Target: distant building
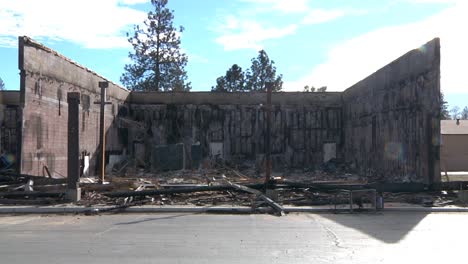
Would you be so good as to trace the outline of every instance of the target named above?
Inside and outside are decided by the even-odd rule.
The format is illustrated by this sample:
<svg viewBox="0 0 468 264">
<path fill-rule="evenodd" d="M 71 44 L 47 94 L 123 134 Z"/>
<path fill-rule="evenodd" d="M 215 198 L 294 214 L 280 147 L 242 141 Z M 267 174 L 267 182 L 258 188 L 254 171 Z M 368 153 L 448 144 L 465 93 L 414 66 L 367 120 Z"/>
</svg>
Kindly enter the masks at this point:
<svg viewBox="0 0 468 264">
<path fill-rule="evenodd" d="M 441 120 L 441 165 L 442 171 L 468 171 L 468 120 L 461 120 Z"/>
</svg>

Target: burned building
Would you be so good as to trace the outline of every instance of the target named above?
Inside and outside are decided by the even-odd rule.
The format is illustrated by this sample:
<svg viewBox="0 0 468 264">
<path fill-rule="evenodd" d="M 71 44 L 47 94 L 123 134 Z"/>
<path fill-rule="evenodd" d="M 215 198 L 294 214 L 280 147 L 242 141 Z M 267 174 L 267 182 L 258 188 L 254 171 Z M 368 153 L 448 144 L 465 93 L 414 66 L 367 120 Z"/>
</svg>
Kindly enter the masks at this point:
<svg viewBox="0 0 468 264">
<path fill-rule="evenodd" d="M 315 169 L 332 159 L 345 164 L 362 175 L 384 182 L 415 182 L 429 184 L 440 180 L 439 155 L 440 124 L 439 117 L 440 83 L 440 39 L 434 39 L 420 48 L 409 52 L 343 92 L 279 92 L 272 95 L 271 147 L 274 170 L 283 171 L 300 168 Z M 107 164 L 113 164 L 124 156 L 154 170 L 196 168 L 206 160 L 219 158 L 234 163 L 248 160 L 255 164 L 261 163 L 265 152 L 266 118 L 265 103 L 267 94 L 260 92 L 245 93 L 193 92 L 187 93 L 131 92 L 110 82 L 106 99 L 110 104 L 105 107 L 105 119 Z M 67 132 L 68 114 L 66 98 L 68 92 L 79 92 L 81 96 L 79 120 L 80 124 L 80 151 L 83 157 L 89 157 L 89 164 L 83 169 L 91 174 L 96 173 L 99 139 L 99 106 L 95 102 L 101 100 L 98 81 L 107 81 L 103 77 L 27 37 L 19 37 L 19 66 L 21 78 L 21 88 L 18 96 L 15 133 L 16 150 L 8 150 L 16 156 L 18 171 L 23 174 L 44 175 L 45 166 L 55 176 L 67 176 Z"/>
</svg>

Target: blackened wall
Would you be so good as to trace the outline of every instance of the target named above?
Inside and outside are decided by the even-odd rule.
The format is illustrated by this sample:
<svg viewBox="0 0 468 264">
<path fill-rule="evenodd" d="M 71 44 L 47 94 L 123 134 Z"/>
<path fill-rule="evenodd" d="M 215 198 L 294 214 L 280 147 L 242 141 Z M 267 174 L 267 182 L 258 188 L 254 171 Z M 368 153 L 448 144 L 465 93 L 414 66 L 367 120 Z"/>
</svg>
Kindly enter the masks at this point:
<svg viewBox="0 0 468 264">
<path fill-rule="evenodd" d="M 132 93 L 132 97 L 130 109 L 130 118 L 143 124 L 144 129 L 132 129 L 130 138 L 148 138 L 147 147 L 152 146 L 179 143 L 187 144 L 185 150 L 190 151 L 190 145 L 200 143 L 204 157 L 208 157 L 211 153 L 210 145 L 217 142 L 222 144 L 223 158 L 230 161 L 257 160 L 265 153 L 266 121 L 266 113 L 262 105 L 265 105 L 266 93 L 216 93 L 201 92 L 197 93 Z M 272 100 L 273 106 L 271 133 L 272 131 L 272 146 L 273 164 L 276 169 L 295 168 L 318 168 L 323 162 L 323 143 L 328 142 L 333 142 L 342 147 L 342 124 L 341 93 L 302 93 L 274 93 Z M 135 135 L 135 130 L 140 130 L 141 135 Z M 153 97 L 155 104 L 148 104 Z M 148 154 L 152 152 L 147 150 Z"/>
<path fill-rule="evenodd" d="M 431 183 L 440 179 L 439 157 L 440 119 L 439 115 L 440 99 L 440 46 L 439 39 L 434 39 L 420 48 L 409 52 L 360 82 L 343 92 L 344 131 L 345 137 L 344 152 L 346 160 L 355 164 L 361 173 L 377 180 L 392 182 L 416 182 Z"/>
<path fill-rule="evenodd" d="M 19 99 L 20 95 L 18 91 L 0 91 L 0 155 L 11 154 L 11 157 L 16 157 L 19 152 L 18 147 L 19 149 L 17 134 L 21 125 L 21 119 L 19 109 Z M 14 158 L 10 161 L 14 162 L 16 160 Z"/>
</svg>

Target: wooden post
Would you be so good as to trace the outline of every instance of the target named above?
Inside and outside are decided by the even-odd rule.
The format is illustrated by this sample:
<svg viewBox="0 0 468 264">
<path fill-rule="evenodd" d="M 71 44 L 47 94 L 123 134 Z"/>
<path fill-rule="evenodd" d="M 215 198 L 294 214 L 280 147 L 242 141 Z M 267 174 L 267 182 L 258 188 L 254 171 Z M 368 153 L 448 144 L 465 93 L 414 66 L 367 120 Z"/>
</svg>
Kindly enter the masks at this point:
<svg viewBox="0 0 468 264">
<path fill-rule="evenodd" d="M 272 82 L 268 82 L 266 83 L 267 93 L 267 104 L 266 102 L 267 118 L 266 120 L 267 124 L 266 138 L 265 142 L 266 146 L 266 153 L 265 157 L 266 157 L 265 179 L 265 190 L 268 189 L 268 184 L 270 183 L 271 177 L 271 169 L 272 171 L 271 164 L 271 112 L 272 108 L 271 104 L 271 100 L 273 84 Z"/>
<path fill-rule="evenodd" d="M 105 138 L 105 105 L 110 103 L 106 101 L 106 89 L 108 86 L 108 82 L 106 81 L 102 81 L 98 83 L 101 90 L 101 96 L 100 101 L 94 103 L 96 104 L 100 104 L 100 128 L 99 143 L 100 155 L 101 153 L 100 162 L 100 167 L 99 171 L 100 173 L 100 177 L 99 181 L 100 183 L 104 183 L 105 173 L 105 145 L 106 147 Z"/>
</svg>

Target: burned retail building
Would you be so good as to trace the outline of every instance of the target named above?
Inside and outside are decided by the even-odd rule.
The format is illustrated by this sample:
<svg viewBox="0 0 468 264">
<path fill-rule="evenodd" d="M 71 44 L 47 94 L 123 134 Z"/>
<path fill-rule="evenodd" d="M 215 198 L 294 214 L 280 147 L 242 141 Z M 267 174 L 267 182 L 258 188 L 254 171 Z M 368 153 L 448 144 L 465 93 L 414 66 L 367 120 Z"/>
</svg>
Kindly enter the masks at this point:
<svg viewBox="0 0 468 264">
<path fill-rule="evenodd" d="M 272 95 L 271 147 L 274 170 L 283 171 L 300 168 L 315 169 L 331 159 L 344 163 L 362 175 L 384 182 L 415 182 L 429 184 L 440 180 L 439 155 L 440 122 L 439 113 L 440 89 L 440 39 L 435 39 L 409 52 L 343 92 L 279 92 Z M 266 93 L 174 92 L 169 93 L 149 92 L 131 92 L 109 81 L 106 101 L 110 103 L 105 107 L 106 153 L 108 168 L 123 158 L 135 160 L 136 164 L 155 170 L 196 169 L 208 160 L 222 159 L 233 163 L 247 161 L 261 163 L 265 152 L 266 114 L 263 104 L 266 100 Z M 84 173 L 96 175 L 99 150 L 99 105 L 94 103 L 101 99 L 98 83 L 106 79 L 37 42 L 27 37 L 19 37 L 19 63 L 21 87 L 19 92 L 1 92 L 2 152 L 15 154 L 17 171 L 23 174 L 45 175 L 47 169 L 54 177 L 67 177 L 67 133 L 68 115 L 67 92 L 80 92 L 80 147 Z M 12 132 L 13 137 L 3 140 L 8 130 Z M 16 113 L 7 114 L 13 108 Z"/>
</svg>

